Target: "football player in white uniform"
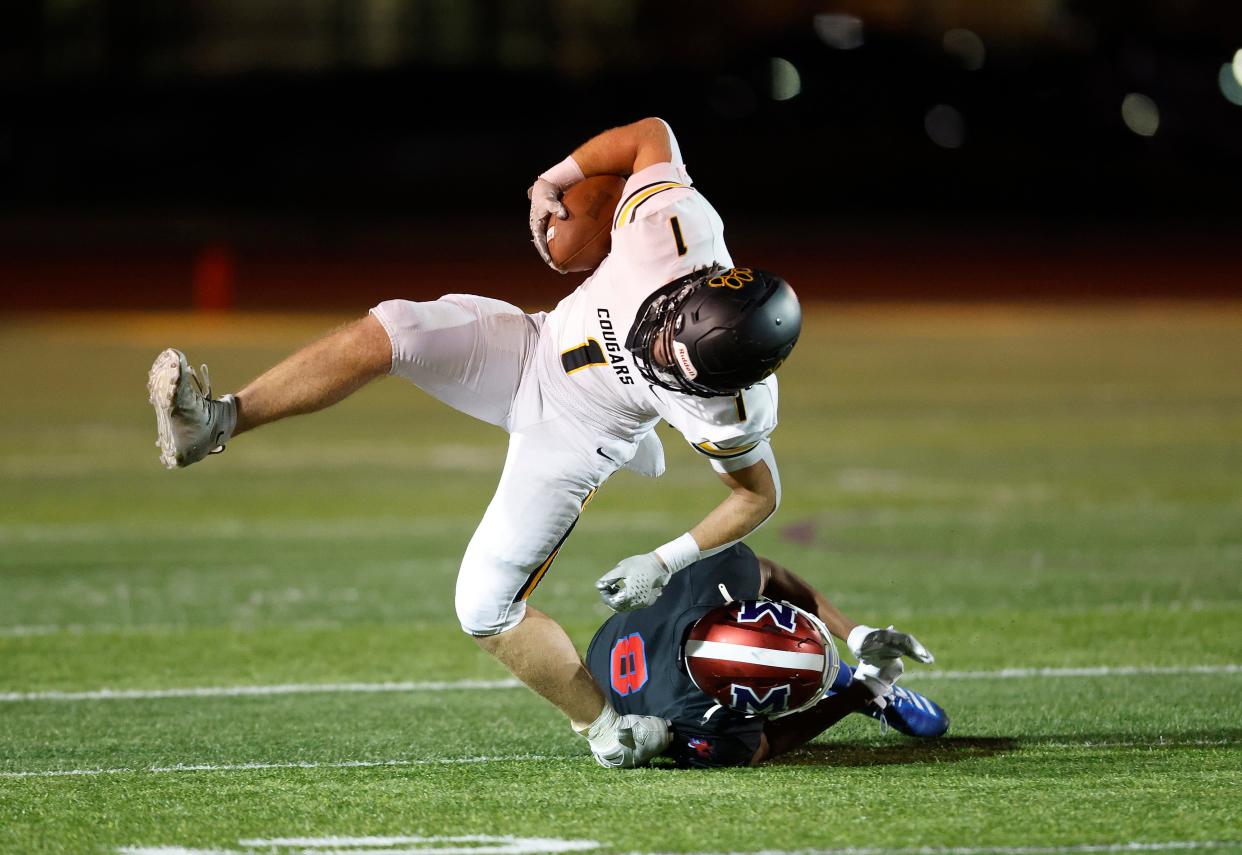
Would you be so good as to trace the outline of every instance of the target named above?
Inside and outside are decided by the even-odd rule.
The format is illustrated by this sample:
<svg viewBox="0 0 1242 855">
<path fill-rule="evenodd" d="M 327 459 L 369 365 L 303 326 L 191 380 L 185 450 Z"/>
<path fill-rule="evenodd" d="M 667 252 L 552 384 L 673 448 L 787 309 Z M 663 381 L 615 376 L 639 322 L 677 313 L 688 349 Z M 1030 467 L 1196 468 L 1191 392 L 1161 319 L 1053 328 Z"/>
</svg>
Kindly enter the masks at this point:
<svg viewBox="0 0 1242 855">
<path fill-rule="evenodd" d="M 611 252 L 591 277 L 550 312 L 529 314 L 498 300 L 454 293 L 430 302 L 391 300 L 374 307 L 367 316 L 300 350 L 237 392 L 214 400 L 177 349 L 161 352 L 150 372 L 149 393 L 156 412 L 161 461 L 171 469 L 199 461 L 248 429 L 334 404 L 380 375 L 396 374 L 464 413 L 506 429 L 511 439 L 497 490 L 463 556 L 455 602 L 461 626 L 526 684 L 562 710 L 605 767 L 641 765 L 664 749 L 669 737 L 665 722 L 657 717 L 618 714 L 605 700 L 561 626 L 526 604 L 596 489 L 622 465 L 655 477 L 663 471 L 663 453 L 653 428 L 663 417 L 714 465 L 729 494 L 692 530 L 646 553 L 626 558 L 596 583 L 606 603 L 620 611 L 652 604 L 672 573 L 745 537 L 776 510 L 781 484 L 767 437 L 776 426 L 777 386 L 773 372 L 791 351 L 800 331 L 800 308 L 790 286 L 774 274 L 734 266 L 724 245 L 722 219 L 692 185 L 671 129 L 658 118 L 604 131 L 537 179 L 530 189 L 532 237 L 547 262 L 546 228 L 550 217 L 564 216 L 560 194 L 587 175 L 629 175 L 614 221 Z"/>
</svg>

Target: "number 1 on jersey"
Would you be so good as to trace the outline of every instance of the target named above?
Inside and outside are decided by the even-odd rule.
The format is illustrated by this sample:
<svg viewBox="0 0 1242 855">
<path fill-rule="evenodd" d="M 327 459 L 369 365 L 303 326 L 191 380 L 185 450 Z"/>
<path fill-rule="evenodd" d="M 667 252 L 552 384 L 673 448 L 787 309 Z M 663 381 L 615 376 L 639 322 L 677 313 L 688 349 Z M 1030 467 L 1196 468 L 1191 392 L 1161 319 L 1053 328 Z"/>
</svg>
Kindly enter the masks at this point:
<svg viewBox="0 0 1242 855">
<path fill-rule="evenodd" d="M 568 374 L 572 374 L 576 371 L 596 365 L 607 365 L 608 361 L 598 340 L 589 337 L 583 344 L 569 349 L 562 353 L 561 358 L 564 371 Z"/>
<path fill-rule="evenodd" d="M 672 216 L 669 221 L 673 235 L 678 256 L 682 256 L 686 255 L 688 248 L 685 243 L 677 216 Z"/>
</svg>

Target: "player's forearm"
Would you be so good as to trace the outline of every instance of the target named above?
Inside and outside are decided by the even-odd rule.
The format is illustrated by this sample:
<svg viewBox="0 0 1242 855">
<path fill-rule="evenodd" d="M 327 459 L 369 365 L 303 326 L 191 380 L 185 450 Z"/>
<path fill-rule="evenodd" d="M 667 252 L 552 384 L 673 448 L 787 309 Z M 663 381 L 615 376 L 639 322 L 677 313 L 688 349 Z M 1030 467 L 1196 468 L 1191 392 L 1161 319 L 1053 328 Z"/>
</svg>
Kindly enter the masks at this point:
<svg viewBox="0 0 1242 855">
<path fill-rule="evenodd" d="M 719 478 L 730 490 L 728 497 L 691 530 L 690 535 L 697 544 L 702 556 L 713 554 L 750 534 L 775 512 L 779 504 L 780 494 L 779 479 L 774 458 L 768 450 L 763 458 L 754 464 L 732 471 L 718 473 Z"/>
<path fill-rule="evenodd" d="M 764 596 L 778 600 L 784 600 L 815 614 L 823 621 L 833 636 L 844 641 L 858 623 L 838 609 L 828 598 L 790 570 L 765 557 L 760 557 L 766 580 L 763 589 Z"/>
<path fill-rule="evenodd" d="M 779 506 L 780 488 L 774 460 L 769 451 L 759 462 L 735 471 L 717 473 L 730 492 L 729 496 L 688 533 L 654 550 L 660 563 L 670 571 L 675 572 L 700 559 L 717 553 L 745 537 L 761 525 Z"/>
<path fill-rule="evenodd" d="M 607 130 L 589 140 L 574 151 L 572 156 L 586 177 L 597 175 L 618 175 L 627 176 L 654 163 L 668 162 L 671 157 L 671 145 L 665 124 L 657 118 L 647 118 L 631 124 Z"/>
<path fill-rule="evenodd" d="M 736 488 L 697 525 L 690 532 L 702 552 L 707 553 L 745 538 L 776 510 L 776 497 L 774 492 L 760 492 L 742 488 Z"/>
<path fill-rule="evenodd" d="M 809 710 L 770 721 L 764 726 L 764 741 L 751 762 L 755 765 L 798 747 L 814 738 L 849 714 L 860 709 L 872 700 L 873 694 L 860 684 L 856 684 L 822 701 Z"/>
</svg>

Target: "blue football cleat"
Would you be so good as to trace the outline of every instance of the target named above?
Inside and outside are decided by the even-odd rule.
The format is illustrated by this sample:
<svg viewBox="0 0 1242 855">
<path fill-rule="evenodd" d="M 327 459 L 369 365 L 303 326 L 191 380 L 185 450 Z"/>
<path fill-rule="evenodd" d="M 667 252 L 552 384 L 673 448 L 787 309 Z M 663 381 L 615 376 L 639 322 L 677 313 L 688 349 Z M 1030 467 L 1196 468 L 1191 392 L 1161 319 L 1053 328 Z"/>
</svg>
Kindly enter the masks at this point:
<svg viewBox="0 0 1242 855">
<path fill-rule="evenodd" d="M 921 738 L 934 738 L 942 736 L 948 731 L 950 723 L 949 715 L 937 704 L 928 698 L 916 692 L 898 686 L 894 688 L 892 694 L 888 696 L 888 704 L 882 711 L 870 703 L 859 712 L 881 721 L 899 732 L 909 736 Z"/>
</svg>

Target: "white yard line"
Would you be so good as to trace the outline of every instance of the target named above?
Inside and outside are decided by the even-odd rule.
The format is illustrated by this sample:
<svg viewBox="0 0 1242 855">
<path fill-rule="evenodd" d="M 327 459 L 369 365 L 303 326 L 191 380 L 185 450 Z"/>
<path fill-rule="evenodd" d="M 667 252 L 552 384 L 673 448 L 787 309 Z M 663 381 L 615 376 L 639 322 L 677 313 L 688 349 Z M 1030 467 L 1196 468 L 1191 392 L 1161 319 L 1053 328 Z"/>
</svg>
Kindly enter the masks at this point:
<svg viewBox="0 0 1242 855">
<path fill-rule="evenodd" d="M 595 850 L 603 845 L 595 840 L 569 840 L 557 838 L 532 838 L 507 835 L 464 835 L 410 836 L 389 836 L 250 839 L 239 840 L 237 845 L 243 849 L 201 849 L 178 846 L 128 846 L 116 850 L 119 855 L 259 855 L 263 853 L 287 852 L 291 855 L 343 855 L 369 853 L 393 855 L 538 855 Z"/>
<path fill-rule="evenodd" d="M 0 637 L 21 637 L 50 635 L 62 633 L 75 633 L 78 629 L 71 625 L 49 625 L 12 625 L 0 627 Z"/>
<path fill-rule="evenodd" d="M 20 771 L 0 771 L 0 778 L 33 778 L 95 776 L 138 773 L 147 774 L 161 774 L 191 772 L 238 772 L 301 769 L 336 769 L 467 765 L 496 762 L 533 762 L 582 761 L 586 756 L 561 757 L 529 754 L 430 759 L 357 760 L 353 761 L 319 762 L 308 761 L 276 763 L 210 764 L 177 764 L 166 766 Z"/>
<path fill-rule="evenodd" d="M 0 779 L 72 777 L 85 777 L 124 774 L 162 774 L 196 772 L 241 772 L 300 769 L 339 769 L 468 765 L 497 762 L 586 762 L 586 755 L 566 756 L 518 754 L 512 755 L 476 756 L 452 758 L 335 761 L 319 762 L 311 761 L 227 764 L 197 764 L 181 763 L 163 766 L 40 770 L 0 771 Z M 1043 748 L 1051 749 L 1168 748 L 1190 748 L 1240 745 L 1238 741 L 1229 739 L 1209 740 L 1124 740 L 1118 741 L 1096 740 L 1043 742 L 1036 739 L 1014 746 L 1029 750 Z M 923 850 L 907 850 L 915 853 Z"/>
<path fill-rule="evenodd" d="M 0 638 L 17 638 L 62 635 L 74 636 L 120 634 L 133 636 L 161 633 L 182 633 L 204 628 L 186 624 L 166 624 L 144 623 L 140 624 L 74 624 L 12 625 L 0 627 Z M 285 630 L 340 630 L 346 627 L 344 622 L 330 619 L 309 619 L 283 622 L 279 626 Z M 262 594 L 268 597 L 284 597 L 283 601 L 292 602 L 308 597 L 305 592 L 295 588 L 283 588 L 276 591 Z M 263 623 L 239 622 L 234 624 L 211 627 L 244 632 L 250 632 L 267 628 Z M 350 588 L 323 592 L 338 598 Z"/>
<path fill-rule="evenodd" d="M 1184 674 L 1207 675 L 1235 674 L 1242 673 L 1242 664 L 1221 664 L 1217 665 L 1146 666 L 1099 666 L 1077 667 L 1011 668 L 993 670 L 965 671 L 940 671 L 932 669 L 919 669 L 908 671 L 902 679 L 931 680 L 1016 679 L 1031 678 L 1139 676 L 1150 675 L 1173 675 Z"/>
<path fill-rule="evenodd" d="M 528 838 L 509 835 L 454 835 L 450 836 L 377 836 L 355 837 L 245 839 L 238 841 L 239 845 L 257 849 L 262 852 L 270 852 L 277 848 L 295 848 L 306 855 L 347 853 L 381 853 L 423 855 L 546 855 L 552 853 L 598 850 L 602 844 L 593 840 L 569 840 L 557 838 Z M 436 844 L 449 844 L 427 847 L 427 843 Z M 400 850 L 392 847 L 409 846 Z"/>
<path fill-rule="evenodd" d="M 304 694 L 392 693 L 507 690 L 522 687 L 519 681 L 510 678 L 492 680 L 320 683 L 298 683 L 240 686 L 189 687 L 158 689 L 102 689 L 83 691 L 0 692 L 0 702 L 127 700 L 138 699 L 236 697 Z M 1172 675 L 1242 675 L 1242 663 L 1193 666 L 1113 666 L 1042 668 L 1013 668 L 993 670 L 960 671 L 912 670 L 902 679 L 947 681 L 993 679 L 1070 678 Z"/>
<path fill-rule="evenodd" d="M 688 855 L 1058 855 L 1074 853 L 1142 852 L 1221 849 L 1242 846 L 1242 840 L 1226 841 L 1189 841 L 1135 842 L 1049 846 L 931 847 L 887 848 L 876 847 L 782 850 L 767 850 L 745 853 L 730 852 L 704 853 L 692 853 Z M 645 853 L 633 852 L 628 855 L 658 855 L 658 853 Z"/>
<path fill-rule="evenodd" d="M 349 852 L 391 853 L 395 855 L 524 855 L 595 850 L 603 847 L 602 843 L 591 840 L 570 840 L 483 835 L 424 837 L 418 836 L 298 838 L 283 838 L 239 841 L 237 845 L 245 849 L 196 849 L 177 846 L 152 846 L 122 847 L 116 851 L 121 855 L 256 855 L 260 852 L 293 851 L 302 855 L 344 855 Z M 1050 846 L 948 847 L 921 847 L 899 848 L 862 847 L 823 849 L 773 850 L 745 853 L 692 853 L 696 855 L 989 855 L 1072 855 L 1076 853 L 1125 853 L 1224 849 L 1242 846 L 1242 841 L 1166 841 L 1082 844 Z M 655 855 L 652 853 L 632 852 L 628 855 Z"/>
<path fill-rule="evenodd" d="M 300 694 L 396 693 L 499 690 L 519 688 L 523 685 L 517 679 L 508 678 L 496 680 L 482 680 L 358 683 L 310 683 L 261 685 L 119 690 L 108 689 L 74 692 L 53 691 L 0 693 L 0 702 L 47 701 L 75 701 L 262 696 Z"/>
<path fill-rule="evenodd" d="M 1242 742 L 1234 739 L 1205 739 L 1183 740 L 1158 738 L 1154 740 L 1096 740 L 1068 741 L 1042 741 L 1037 738 L 1027 742 L 1019 741 L 1022 747 L 1027 750 L 1042 748 L 1051 749 L 1102 748 L 1170 748 L 1242 746 Z"/>
</svg>

